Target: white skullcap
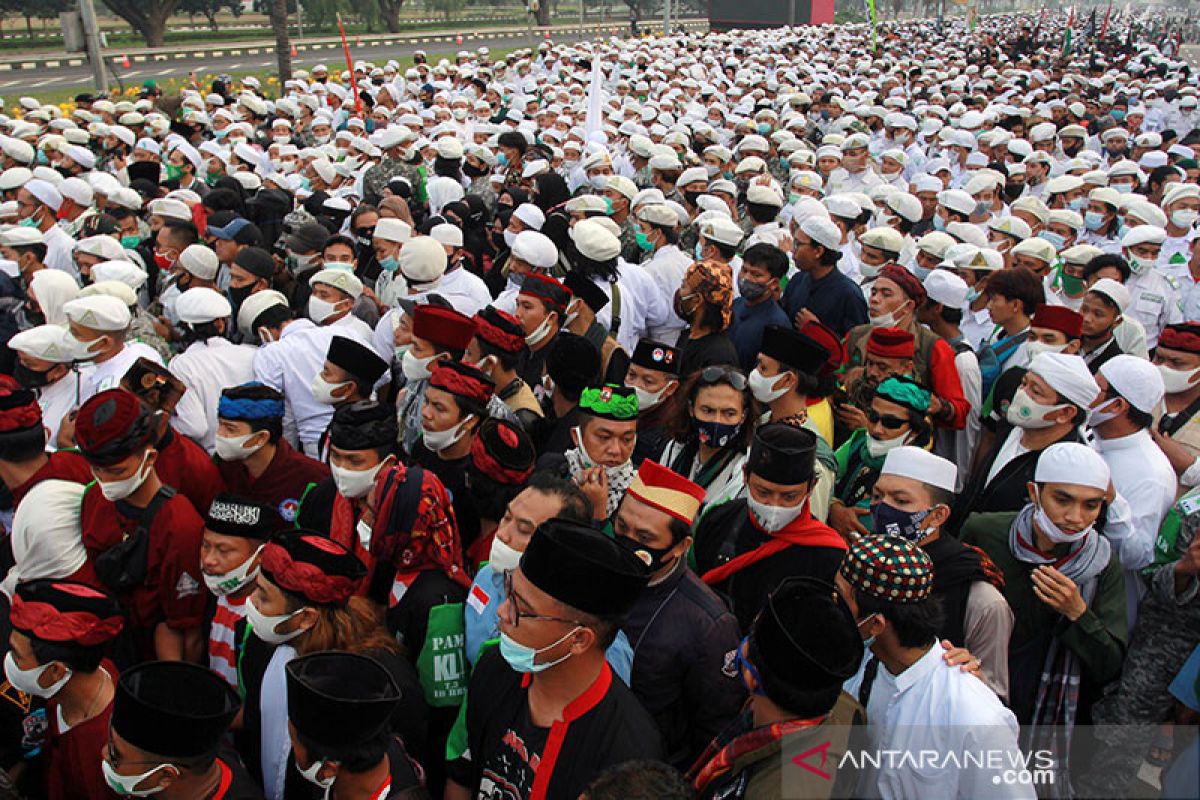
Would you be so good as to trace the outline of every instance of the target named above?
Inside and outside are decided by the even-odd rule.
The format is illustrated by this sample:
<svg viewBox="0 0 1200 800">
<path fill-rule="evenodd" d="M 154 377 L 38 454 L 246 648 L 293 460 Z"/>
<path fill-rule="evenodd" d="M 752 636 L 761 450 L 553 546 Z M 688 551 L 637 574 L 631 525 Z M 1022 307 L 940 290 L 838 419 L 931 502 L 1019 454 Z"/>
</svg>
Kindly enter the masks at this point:
<svg viewBox="0 0 1200 800">
<path fill-rule="evenodd" d="M 329 267 L 317 271 L 309 280 L 310 286 L 320 283 L 327 285 L 339 290 L 356 299 L 363 293 L 363 283 L 350 269 Z"/>
<path fill-rule="evenodd" d="M 58 189 L 45 180 L 35 179 L 26 183 L 23 187 L 41 203 L 47 206 L 56 212 L 60 209 L 62 201 L 62 196 Z"/>
<path fill-rule="evenodd" d="M 79 287 L 74 278 L 65 272 L 55 269 L 45 269 L 35 272 L 30 281 L 30 289 L 36 297 L 46 322 L 58 325 L 67 325 L 67 319 L 62 309 L 65 303 L 75 299 L 79 296 Z"/>
<path fill-rule="evenodd" d="M 449 223 L 443 223 L 434 226 L 430 231 L 430 236 L 443 245 L 454 247 L 463 247 L 463 233 L 461 228 Z"/>
<path fill-rule="evenodd" d="M 1130 292 L 1122 283 L 1110 278 L 1100 278 L 1087 290 L 1107 297 L 1118 306 L 1119 312 L 1124 313 L 1132 300 Z"/>
<path fill-rule="evenodd" d="M 14 226 L 0 233 L 0 244 L 11 247 L 15 247 L 44 244 L 45 240 L 43 234 L 38 228 L 30 226 Z"/>
<path fill-rule="evenodd" d="M 252 336 L 255 332 L 253 328 L 254 322 L 267 310 L 276 306 L 289 307 L 288 299 L 281 293 L 275 290 L 263 290 L 252 294 L 240 305 L 237 318 L 239 331 L 246 336 Z"/>
<path fill-rule="evenodd" d="M 916 245 L 918 249 L 938 259 L 944 259 L 948 249 L 956 245 L 955 239 L 948 234 L 940 231 L 931 231 L 917 240 Z"/>
<path fill-rule="evenodd" d="M 83 207 L 92 206 L 94 192 L 90 184 L 81 178 L 71 177 L 61 182 L 58 189 L 63 198 L 70 199 L 77 205 Z"/>
<path fill-rule="evenodd" d="M 937 202 L 949 209 L 958 213 L 969 215 L 973 214 L 976 205 L 976 201 L 970 194 L 965 191 L 957 189 L 952 189 L 939 192 L 937 196 Z"/>
<path fill-rule="evenodd" d="M 9 340 L 8 345 L 11 349 L 42 360 L 57 363 L 71 363 L 74 359 L 71 345 L 67 342 L 68 330 L 64 325 L 47 323 L 17 333 Z"/>
<path fill-rule="evenodd" d="M 636 214 L 637 218 L 652 224 L 664 227 L 676 227 L 679 223 L 678 215 L 671 207 L 662 202 L 645 204 L 639 208 Z"/>
<path fill-rule="evenodd" d="M 1039 484 L 1054 483 L 1087 486 L 1107 491 L 1110 481 L 1109 467 L 1100 454 L 1086 445 L 1075 442 L 1059 442 L 1049 446 L 1039 454 L 1035 470 L 1034 481 Z"/>
<path fill-rule="evenodd" d="M 193 218 L 189 207 L 181 201 L 176 199 L 161 198 L 152 200 L 146 205 L 150 214 L 185 222 L 191 222 Z"/>
<path fill-rule="evenodd" d="M 528 203 L 523 203 L 515 209 L 512 216 L 517 218 L 528 227 L 536 231 L 540 231 L 545 221 L 545 216 L 543 211 L 535 205 Z"/>
<path fill-rule="evenodd" d="M 1104 362 L 1099 369 L 1099 374 L 1105 378 L 1111 388 L 1127 400 L 1135 408 L 1148 414 L 1152 414 L 1164 396 L 1165 390 L 1164 383 L 1158 368 L 1146 359 L 1126 354 L 1120 354 Z"/>
<path fill-rule="evenodd" d="M 183 250 L 179 257 L 179 264 L 189 273 L 202 280 L 214 280 L 220 266 L 218 257 L 212 249 L 205 245 L 199 244 L 192 244 Z"/>
<path fill-rule="evenodd" d="M 578 222 L 570 229 L 570 235 L 581 255 L 595 261 L 605 262 L 618 257 L 621 250 L 619 238 L 603 226 L 591 220 L 586 219 Z"/>
<path fill-rule="evenodd" d="M 13 516 L 10 542 L 15 563 L 0 585 L 0 589 L 11 597 L 18 583 L 43 578 L 69 578 L 87 562 L 87 553 L 82 541 L 81 522 L 82 497 L 86 487 L 80 483 L 56 479 L 47 479 L 36 484 L 29 491 Z"/>
<path fill-rule="evenodd" d="M 895 229 L 889 226 L 882 226 L 870 229 L 862 234 L 859 238 L 859 242 L 864 246 L 875 248 L 898 256 L 904 247 L 904 237 Z"/>
<path fill-rule="evenodd" d="M 740 225 L 725 217 L 717 217 L 705 220 L 700 226 L 698 232 L 700 237 L 707 240 L 733 247 L 740 245 L 745 234 Z"/>
<path fill-rule="evenodd" d="M 930 272 L 922 282 L 928 298 L 951 309 L 961 309 L 965 304 L 969 289 L 965 281 L 949 269 L 938 268 Z M 952 263 L 947 262 L 947 266 L 953 268 Z"/>
<path fill-rule="evenodd" d="M 551 268 L 558 261 L 558 250 L 551 239 L 537 231 L 527 230 L 518 233 L 511 250 L 512 255 L 525 262 L 535 268 L 543 270 Z"/>
<path fill-rule="evenodd" d="M 1051 353 L 1040 353 L 1030 362 L 1029 371 L 1038 375 L 1064 399 L 1078 406 L 1088 408 L 1100 393 L 1100 389 L 1082 357 L 1073 354 Z"/>
<path fill-rule="evenodd" d="M 391 242 L 404 243 L 409 241 L 412 236 L 412 228 L 405 221 L 395 218 L 380 218 L 377 222 L 373 232 L 373 238 Z"/>
<path fill-rule="evenodd" d="M 755 183 L 748 188 L 746 197 L 747 202 L 771 206 L 778 208 L 783 207 L 783 199 L 777 191 L 771 186 Z"/>
<path fill-rule="evenodd" d="M 189 289 L 180 294 L 176 301 L 175 310 L 181 322 L 191 324 L 202 324 L 229 317 L 232 312 L 232 305 L 223 293 L 207 287 L 199 287 Z"/>
<path fill-rule="evenodd" d="M 129 261 L 121 259 L 98 262 L 91 269 L 92 280 L 96 282 L 111 281 L 118 281 L 124 283 L 134 290 L 138 290 L 148 281 L 148 274 L 139 266 Z"/>
<path fill-rule="evenodd" d="M 137 304 L 138 298 L 134 290 L 128 285 L 119 281 L 97 281 L 80 290 L 80 298 L 104 296 L 114 298 L 126 306 L 131 308 Z"/>
<path fill-rule="evenodd" d="M 399 270 L 408 282 L 415 285 L 428 284 L 439 280 L 445 272 L 448 260 L 442 243 L 431 236 L 416 236 L 404 245 L 399 255 Z"/>
<path fill-rule="evenodd" d="M 943 489 L 954 493 L 957 476 L 957 467 L 950 461 L 918 447 L 910 446 L 900 446 L 887 453 L 879 475 L 894 475 L 911 479 Z M 885 531 L 875 531 L 876 534 L 889 534 Z"/>
<path fill-rule="evenodd" d="M 922 174 L 915 177 L 912 183 L 914 193 L 933 192 L 941 192 L 944 188 L 943 182 L 938 178 L 932 175 Z"/>
<path fill-rule="evenodd" d="M 800 231 L 818 244 L 830 250 L 840 250 L 842 233 L 840 228 L 831 220 L 811 215 L 800 224 Z"/>
<path fill-rule="evenodd" d="M 86 328 L 102 331 L 124 331 L 131 323 L 131 313 L 126 303 L 116 297 L 103 295 L 94 295 L 75 299 L 64 304 L 63 309 L 68 319 Z"/>
<path fill-rule="evenodd" d="M 1164 228 L 1153 225 L 1138 225 L 1127 231 L 1121 240 L 1122 249 L 1146 243 L 1161 245 L 1165 240 L 1167 235 Z"/>
<path fill-rule="evenodd" d="M 463 144 L 457 139 L 452 137 L 447 136 L 438 139 L 436 143 L 436 148 L 437 156 L 443 159 L 450 160 L 459 160 L 463 158 L 464 152 Z"/>
</svg>

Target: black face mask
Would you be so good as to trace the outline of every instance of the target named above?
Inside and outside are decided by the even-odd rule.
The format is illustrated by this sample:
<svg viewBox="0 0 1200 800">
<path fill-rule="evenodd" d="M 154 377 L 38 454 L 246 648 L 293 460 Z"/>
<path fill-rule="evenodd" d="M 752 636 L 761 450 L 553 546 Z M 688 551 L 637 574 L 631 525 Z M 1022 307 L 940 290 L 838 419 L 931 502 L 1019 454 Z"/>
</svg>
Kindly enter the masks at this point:
<svg viewBox="0 0 1200 800">
<path fill-rule="evenodd" d="M 13 371 L 13 377 L 23 386 L 28 389 L 35 389 L 47 386 L 51 383 L 48 375 L 51 370 L 41 371 L 34 370 L 27 367 L 19 361 L 15 365 Z"/>
<path fill-rule="evenodd" d="M 227 290 L 227 294 L 234 309 L 235 317 L 237 310 L 251 294 L 253 289 L 253 284 L 248 284 L 241 287 L 236 287 L 230 286 Z"/>
<path fill-rule="evenodd" d="M 1016 200 L 1021 194 L 1025 188 L 1023 184 L 1006 184 L 1004 188 L 1004 194 L 1006 199 L 1011 202 Z"/>
<path fill-rule="evenodd" d="M 662 548 L 653 548 L 643 544 L 635 539 L 619 535 L 616 538 L 617 543 L 637 556 L 647 567 L 651 573 L 655 573 L 669 564 L 663 560 L 675 545 Z"/>
<path fill-rule="evenodd" d="M 472 178 L 477 178 L 483 176 L 487 170 L 475 166 L 469 162 L 463 162 L 462 169 L 463 173 Z"/>
<path fill-rule="evenodd" d="M 40 309 L 34 308 L 27 304 L 25 305 L 25 316 L 27 320 L 35 326 L 38 326 L 46 323 L 45 313 Z"/>
<path fill-rule="evenodd" d="M 369 247 L 372 243 L 374 231 L 375 229 L 373 225 L 369 227 L 363 227 L 352 229 L 359 244 L 365 246 Z"/>
<path fill-rule="evenodd" d="M 700 191 L 688 190 L 683 193 L 684 197 L 688 204 L 695 206 L 698 204 L 698 198 L 704 193 Z"/>
</svg>

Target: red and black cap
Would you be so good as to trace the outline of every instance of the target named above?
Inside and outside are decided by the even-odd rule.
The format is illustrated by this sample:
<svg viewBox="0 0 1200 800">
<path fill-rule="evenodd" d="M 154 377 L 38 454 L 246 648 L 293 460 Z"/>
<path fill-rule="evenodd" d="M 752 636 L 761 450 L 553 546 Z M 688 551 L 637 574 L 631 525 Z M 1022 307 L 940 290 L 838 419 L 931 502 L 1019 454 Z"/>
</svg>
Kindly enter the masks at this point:
<svg viewBox="0 0 1200 800">
<path fill-rule="evenodd" d="M 79 410 L 76 421 L 76 443 L 81 453 L 89 463 L 100 466 L 115 464 L 145 448 L 155 437 L 155 414 L 142 404 L 135 395 L 125 389 L 115 388 L 100 392 L 88 399 Z"/>
<path fill-rule="evenodd" d="M 477 368 L 457 361 L 440 361 L 435 364 L 428 387 L 445 391 L 457 397 L 468 399 L 486 406 L 495 392 L 495 384 L 490 378 Z"/>
<path fill-rule="evenodd" d="M 241 706 L 238 696 L 224 679 L 206 667 L 184 661 L 148 661 L 123 672 L 117 683 L 110 727 L 132 746 L 152 755 L 168 759 L 186 759 L 214 752 Z"/>
<path fill-rule="evenodd" d="M 529 435 L 518 425 L 506 420 L 489 418 L 480 427 L 472 442 L 470 455 L 474 466 L 479 473 L 501 484 L 510 485 L 522 485 L 533 472 L 537 454 Z"/>
<path fill-rule="evenodd" d="M 1031 321 L 1031 327 L 1045 328 L 1063 333 L 1069 339 L 1080 339 L 1083 319 L 1080 313 L 1065 306 L 1046 304 L 1037 305 Z"/>
<path fill-rule="evenodd" d="M 1200 322 L 1182 322 L 1165 326 L 1158 340 L 1158 346 L 1168 349 L 1191 353 L 1200 353 Z"/>
<path fill-rule="evenodd" d="M 483 342 L 503 352 L 517 354 L 523 351 L 526 346 L 524 330 L 519 320 L 509 314 L 490 305 L 484 308 L 475 315 L 474 320 L 477 326 L 475 336 Z"/>
<path fill-rule="evenodd" d="M 543 301 L 551 311 L 557 311 L 562 315 L 571 299 L 571 293 L 562 283 L 555 278 L 537 273 L 531 272 L 526 274 L 520 290 L 519 294 L 534 297 Z"/>
<path fill-rule="evenodd" d="M 366 386 L 373 386 L 388 369 L 388 364 L 372 349 L 346 336 L 334 336 L 330 341 L 326 356 L 326 360 L 338 367 Z"/>
<path fill-rule="evenodd" d="M 807 375 L 818 376 L 829 358 L 829 351 L 816 341 L 786 326 L 769 325 L 764 330 L 760 349 L 761 353 L 780 362 L 783 366 Z"/>
<path fill-rule="evenodd" d="M 416 306 L 413 312 L 412 333 L 415 337 L 429 341 L 439 348 L 454 351 L 463 351 L 475 335 L 476 327 L 473 319 L 451 308 L 434 305 L 422 304 Z"/>
<path fill-rule="evenodd" d="M 834 331 L 826 325 L 818 321 L 810 321 L 803 326 L 799 332 L 815 342 L 826 350 L 829 355 L 821 373 L 823 375 L 828 375 L 838 370 L 847 360 L 845 348 L 842 341 Z"/>
<path fill-rule="evenodd" d="M 379 662 L 368 656 L 346 652 L 326 651 L 314 653 L 291 660 L 286 666 L 288 719 L 300 735 L 313 743 L 339 751 L 371 741 L 386 729 L 401 699 L 400 691 L 390 674 Z"/>
<path fill-rule="evenodd" d="M 23 387 L 12 376 L 0 374 L 0 435 L 22 432 L 43 427 L 43 419 L 41 409 L 33 392 Z"/>
<path fill-rule="evenodd" d="M 113 640 L 123 628 L 125 619 L 123 608 L 115 598 L 103 591 L 83 583 L 56 579 L 39 579 L 17 584 L 12 599 L 10 618 L 12 627 L 30 638 L 45 642 L 94 647 Z"/>
<path fill-rule="evenodd" d="M 261 560 L 262 574 L 281 589 L 304 598 L 309 603 L 322 606 L 344 606 L 360 587 L 368 571 L 359 559 L 343 545 L 318 532 L 302 530 L 294 530 L 277 534 L 264 547 Z"/>
</svg>

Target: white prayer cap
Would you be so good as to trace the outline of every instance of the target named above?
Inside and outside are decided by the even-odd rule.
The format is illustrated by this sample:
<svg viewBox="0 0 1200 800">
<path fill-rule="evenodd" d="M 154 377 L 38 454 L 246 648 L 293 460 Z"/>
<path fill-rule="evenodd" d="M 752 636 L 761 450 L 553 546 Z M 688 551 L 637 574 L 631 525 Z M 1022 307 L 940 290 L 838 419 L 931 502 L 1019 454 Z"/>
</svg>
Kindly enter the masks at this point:
<svg viewBox="0 0 1200 800">
<path fill-rule="evenodd" d="M 811 215 L 800 224 L 800 231 L 818 244 L 830 250 L 838 250 L 841 246 L 841 229 L 831 220 Z"/>
<path fill-rule="evenodd" d="M 135 291 L 141 288 L 148 279 L 147 273 L 139 266 L 122 258 L 98 263 L 92 267 L 91 272 L 93 282 L 112 281 L 118 281 L 124 283 Z"/>
<path fill-rule="evenodd" d="M 1162 245 L 1167 235 L 1164 228 L 1154 225 L 1138 225 L 1127 231 L 1121 240 L 1121 248 L 1127 248 L 1142 244 L 1153 244 Z"/>
<path fill-rule="evenodd" d="M 38 228 L 30 226 L 14 226 L 0 233 L 0 244 L 11 247 L 15 247 L 44 244 L 44 235 Z"/>
<path fill-rule="evenodd" d="M 373 234 L 373 238 L 391 242 L 404 243 L 410 240 L 412 235 L 412 227 L 402 220 L 395 218 L 380 218 L 377 222 Z"/>
<path fill-rule="evenodd" d="M 430 231 L 430 236 L 442 245 L 454 247 L 463 247 L 463 234 L 462 229 L 455 225 L 447 223 L 443 223 L 434 226 Z"/>
<path fill-rule="evenodd" d="M 1124 313 L 1132 300 L 1130 292 L 1122 283 L 1110 278 L 1100 278 L 1087 291 L 1102 295 L 1108 298 L 1117 305 L 1120 312 Z"/>
<path fill-rule="evenodd" d="M 911 479 L 940 488 L 949 492 L 954 492 L 957 476 L 957 467 L 950 461 L 918 447 L 910 446 L 900 446 L 888 452 L 879 475 L 894 475 Z M 876 531 L 877 534 L 885 534 L 887 531 Z"/>
<path fill-rule="evenodd" d="M 664 203 L 650 203 L 640 207 L 635 215 L 640 219 L 651 224 L 666 227 L 676 227 L 679 223 L 678 215 L 672 208 Z"/>
<path fill-rule="evenodd" d="M 1024 240 L 1033 237 L 1032 230 L 1028 223 L 1018 217 L 1010 216 L 1004 216 L 1000 217 L 992 217 L 987 224 L 990 229 Z"/>
<path fill-rule="evenodd" d="M 89 329 L 103 331 L 124 331 L 131 323 L 131 314 L 127 304 L 113 296 L 93 295 L 69 301 L 63 307 L 64 312 L 69 320 Z"/>
<path fill-rule="evenodd" d="M 608 203 L 605 198 L 599 195 L 591 194 L 582 194 L 568 200 L 563 207 L 568 213 L 608 213 Z"/>
<path fill-rule="evenodd" d="M 275 290 L 263 290 L 252 294 L 244 301 L 239 308 L 237 320 L 239 330 L 243 335 L 250 336 L 255 333 L 253 329 L 255 321 L 267 310 L 276 306 L 289 307 L 288 299 L 281 293 Z"/>
<path fill-rule="evenodd" d="M 464 152 L 463 144 L 456 138 L 445 136 L 437 140 L 436 145 L 436 149 L 438 157 L 448 160 L 458 160 L 462 159 Z"/>
<path fill-rule="evenodd" d="M 10 598 L 18 583 L 43 578 L 68 578 L 83 566 L 87 559 L 81 532 L 81 507 L 85 485 L 55 478 L 41 481 L 31 488 L 13 516 L 11 542 L 14 563 L 0 587 Z"/>
<path fill-rule="evenodd" d="M 120 281 L 111 280 L 95 282 L 83 288 L 80 292 L 80 298 L 100 297 L 101 296 L 115 299 L 126 306 L 131 308 L 136 305 L 138 299 L 134 290 L 127 284 Z"/>
<path fill-rule="evenodd" d="M 938 203 L 955 212 L 967 215 L 971 215 L 974 211 L 976 204 L 975 200 L 968 192 L 958 189 L 950 189 L 938 192 L 937 199 Z"/>
<path fill-rule="evenodd" d="M 1082 357 L 1073 354 L 1051 353 L 1041 353 L 1034 358 L 1029 367 L 1029 371 L 1038 375 L 1065 400 L 1084 408 L 1089 407 L 1099 394 L 1100 389 Z"/>
<path fill-rule="evenodd" d="M 904 247 L 904 237 L 895 229 L 889 226 L 883 226 L 870 229 L 859 236 L 859 241 L 862 245 L 878 249 L 898 256 Z"/>
<path fill-rule="evenodd" d="M 70 363 L 75 359 L 72 350 L 66 340 L 68 329 L 60 324 L 47 323 L 17 333 L 9 341 L 8 345 L 11 349 L 42 360 L 57 363 Z"/>
<path fill-rule="evenodd" d="M 62 200 L 62 196 L 58 189 L 45 180 L 35 179 L 26 183 L 23 187 L 41 203 L 47 206 L 57 212 L 61 206 Z"/>
<path fill-rule="evenodd" d="M 1105 378 L 1111 388 L 1127 400 L 1135 408 L 1150 415 L 1162 400 L 1165 392 L 1164 383 L 1158 368 L 1146 359 L 1122 353 L 1106 361 L 1099 369 L 1099 374 Z"/>
<path fill-rule="evenodd" d="M 203 244 L 192 244 L 183 250 L 179 257 L 179 264 L 189 273 L 203 280 L 211 280 L 215 278 L 220 265 L 218 257 L 212 249 Z"/>
<path fill-rule="evenodd" d="M 177 298 L 175 306 L 176 312 L 181 322 L 191 324 L 202 324 L 229 317 L 232 312 L 232 305 L 224 294 L 213 289 L 205 287 L 198 287 L 186 290 Z"/>
<path fill-rule="evenodd" d="M 747 191 L 747 202 L 780 208 L 783 204 L 783 199 L 780 195 L 772 186 L 755 183 L 750 186 Z"/>
<path fill-rule="evenodd" d="M 363 283 L 351 270 L 339 267 L 335 268 L 331 267 L 318 270 L 309 280 L 310 287 L 320 283 L 328 285 L 345 293 L 356 300 L 363 292 Z M 445 256 L 439 245 L 437 249 Z"/>
<path fill-rule="evenodd" d="M 191 222 L 193 218 L 190 210 L 186 204 L 179 200 L 175 199 L 162 198 L 152 200 L 146 205 L 150 214 L 184 222 Z"/>
<path fill-rule="evenodd" d="M 45 269 L 35 272 L 30 281 L 30 289 L 35 296 L 45 318 L 46 322 L 58 325 L 66 325 L 67 319 L 62 310 L 64 304 L 78 297 L 80 289 L 74 278 L 65 272 L 55 269 Z"/>
<path fill-rule="evenodd" d="M 528 203 L 523 203 L 514 210 L 513 215 L 528 227 L 536 231 L 540 231 L 545 221 L 545 216 L 543 211 L 535 205 Z"/>
<path fill-rule="evenodd" d="M 72 177 L 64 180 L 58 187 L 60 193 L 65 199 L 70 199 L 79 206 L 88 207 L 92 205 L 94 192 L 90 184 L 80 178 Z"/>
<path fill-rule="evenodd" d="M 1109 467 L 1099 453 L 1084 444 L 1075 442 L 1060 442 L 1051 445 L 1042 451 L 1037 460 L 1034 477 L 1034 481 L 1039 484 L 1056 483 L 1085 486 L 1106 490 L 1110 482 L 1110 474 Z"/>
<path fill-rule="evenodd" d="M 608 261 L 619 256 L 621 249 L 619 238 L 603 226 L 590 219 L 578 221 L 570 230 L 570 235 L 581 255 L 595 261 Z"/>
<path fill-rule="evenodd" d="M 916 245 L 918 249 L 930 255 L 939 259 L 945 259 L 947 250 L 956 244 L 955 240 L 949 234 L 939 231 L 931 231 L 917 240 Z"/>
<path fill-rule="evenodd" d="M 928 298 L 951 309 L 961 309 L 965 304 L 969 289 L 965 281 L 952 271 L 953 265 L 947 261 L 946 268 L 938 268 L 930 272 L 922 282 Z"/>
<path fill-rule="evenodd" d="M 725 217 L 714 217 L 703 222 L 699 227 L 699 236 L 704 239 L 733 247 L 740 245 L 745 234 L 740 225 Z"/>
<path fill-rule="evenodd" d="M 442 277 L 446 269 L 448 260 L 442 242 L 431 236 L 418 236 L 406 243 L 399 254 L 399 270 L 410 284 L 426 284 L 436 281 Z"/>
<path fill-rule="evenodd" d="M 558 261 L 558 251 L 552 240 L 548 237 L 535 230 L 526 230 L 517 234 L 511 251 L 512 255 L 525 262 L 535 268 L 543 270 L 551 268 Z"/>
<path fill-rule="evenodd" d="M 931 192 L 941 192 L 944 188 L 943 182 L 935 176 L 926 174 L 922 174 L 915 177 L 912 183 L 914 193 Z"/>
</svg>

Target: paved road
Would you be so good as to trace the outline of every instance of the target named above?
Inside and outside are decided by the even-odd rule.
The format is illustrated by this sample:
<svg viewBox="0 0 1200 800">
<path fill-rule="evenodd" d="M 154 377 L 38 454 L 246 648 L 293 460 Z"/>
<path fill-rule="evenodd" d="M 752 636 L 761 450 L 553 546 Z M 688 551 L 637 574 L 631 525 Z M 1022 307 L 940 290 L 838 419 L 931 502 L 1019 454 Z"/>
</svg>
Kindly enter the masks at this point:
<svg viewBox="0 0 1200 800">
<path fill-rule="evenodd" d="M 273 52 L 259 55 L 240 55 L 209 58 L 180 59 L 167 62 L 133 63 L 128 71 L 117 65 L 114 70 L 125 86 L 139 85 L 147 79 L 183 78 L 193 69 L 202 74 L 254 72 L 272 68 L 276 64 Z M 79 92 L 91 87 L 90 67 L 39 68 L 36 72 L 9 72 L 0 77 L 0 94 L 14 95 L 20 93 L 37 94 L 38 90 L 50 90 L 79 87 Z M 389 59 L 409 57 L 418 49 L 424 49 L 432 54 L 452 52 L 458 48 L 454 43 L 438 42 L 429 44 L 411 43 L 355 47 L 351 42 L 351 55 L 356 60 L 366 60 L 381 64 Z M 475 37 L 468 34 L 461 48 L 473 50 L 482 45 L 495 49 L 508 49 L 529 46 L 528 35 L 502 35 L 498 38 Z M 322 50 L 310 52 L 301 51 L 292 63 L 297 67 L 309 68 L 318 63 L 326 63 L 332 70 L 345 63 L 341 50 Z M 556 41 L 577 41 L 595 35 L 559 34 Z M 627 33 L 627 27 L 615 22 L 619 34 Z"/>
<path fill-rule="evenodd" d="M 1200 68 L 1200 45 L 1186 45 L 1181 48 L 1181 54 L 1194 71 Z"/>
</svg>

